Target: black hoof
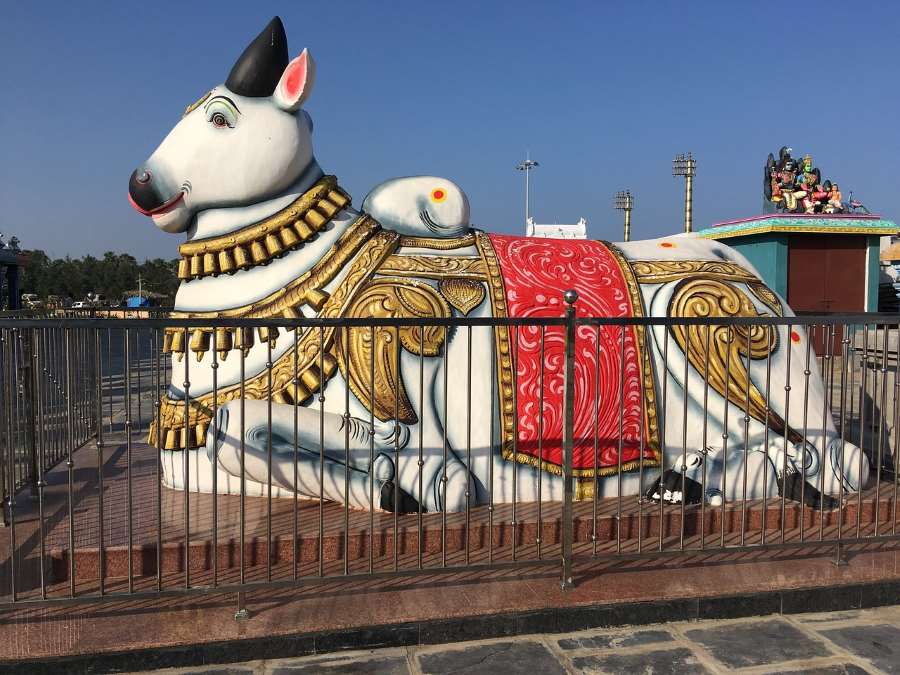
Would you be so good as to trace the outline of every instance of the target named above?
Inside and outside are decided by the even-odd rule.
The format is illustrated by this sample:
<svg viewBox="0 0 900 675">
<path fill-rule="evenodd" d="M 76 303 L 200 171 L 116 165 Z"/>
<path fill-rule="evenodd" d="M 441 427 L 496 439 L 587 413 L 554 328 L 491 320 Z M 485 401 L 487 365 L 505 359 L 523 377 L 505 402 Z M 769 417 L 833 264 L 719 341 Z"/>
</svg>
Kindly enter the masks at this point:
<svg viewBox="0 0 900 675">
<path fill-rule="evenodd" d="M 796 472 L 790 472 L 784 477 L 776 477 L 780 495 L 786 498 L 811 507 L 817 510 L 831 510 L 840 507 L 840 501 L 826 494 L 820 493 L 818 489 L 803 480 L 802 476 Z"/>
<path fill-rule="evenodd" d="M 700 502 L 703 497 L 702 484 L 673 470 L 667 470 L 650 488 L 645 494 L 645 498 L 657 502 L 661 500 L 673 504 L 681 504 L 683 500 L 685 504 L 695 504 Z"/>
<path fill-rule="evenodd" d="M 395 512 L 403 514 L 408 513 L 417 513 L 419 509 L 419 503 L 409 494 L 395 485 L 393 481 L 390 480 L 385 482 L 382 486 L 380 494 L 380 508 L 389 512 Z"/>
</svg>

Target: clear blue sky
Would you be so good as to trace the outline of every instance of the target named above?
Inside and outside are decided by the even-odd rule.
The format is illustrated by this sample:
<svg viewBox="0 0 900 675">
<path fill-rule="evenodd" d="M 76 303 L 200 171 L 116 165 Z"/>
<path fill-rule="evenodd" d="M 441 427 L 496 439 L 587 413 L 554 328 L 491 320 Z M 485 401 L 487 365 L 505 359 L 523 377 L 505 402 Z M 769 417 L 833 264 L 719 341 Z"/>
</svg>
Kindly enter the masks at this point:
<svg viewBox="0 0 900 675">
<path fill-rule="evenodd" d="M 309 46 L 318 64 L 316 87 L 307 108 L 315 120 L 315 153 L 326 172 L 336 173 L 358 203 L 370 188 L 387 177 L 431 173 L 455 179 L 470 195 L 473 223 L 498 232 L 522 231 L 523 175 L 513 169 L 528 148 L 541 165 L 533 174 L 533 213 L 539 222 L 572 222 L 585 215 L 592 238 L 620 238 L 620 216 L 610 205 L 614 191 L 628 187 L 635 193 L 634 236 L 656 236 L 680 229 L 683 183 L 671 177 L 672 155 L 692 149 L 698 160 L 695 207 L 697 226 L 760 212 L 762 169 L 767 153 L 787 143 L 799 153 L 811 152 L 823 173 L 888 217 L 900 219 L 900 136 L 898 132 L 900 4 L 889 2 L 738 3 L 734 2 L 456 2 L 226 1 L 213 2 L 4 2 L 0 17 L 0 231 L 20 236 L 24 245 L 57 255 L 128 251 L 140 259 L 153 256 L 175 257 L 179 237 L 162 233 L 127 205 L 128 174 L 155 148 L 190 102 L 224 78 L 244 47 L 276 13 L 284 18 L 292 56 Z"/>
</svg>

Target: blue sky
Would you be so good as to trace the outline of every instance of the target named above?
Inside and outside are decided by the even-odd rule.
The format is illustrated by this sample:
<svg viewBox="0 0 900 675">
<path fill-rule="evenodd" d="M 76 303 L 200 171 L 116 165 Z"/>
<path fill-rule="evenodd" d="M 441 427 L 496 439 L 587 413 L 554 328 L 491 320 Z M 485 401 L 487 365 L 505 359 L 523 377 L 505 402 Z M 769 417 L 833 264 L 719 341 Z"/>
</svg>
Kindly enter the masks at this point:
<svg viewBox="0 0 900 675">
<path fill-rule="evenodd" d="M 523 183 L 514 167 L 528 149 L 541 164 L 532 177 L 532 212 L 539 222 L 572 222 L 585 215 L 592 238 L 619 239 L 622 221 L 611 205 L 614 191 L 629 187 L 636 196 L 633 236 L 647 238 L 677 231 L 681 225 L 683 183 L 670 175 L 673 154 L 691 150 L 698 160 L 694 222 L 699 226 L 760 212 L 762 169 L 767 153 L 787 143 L 799 153 L 811 152 L 822 172 L 887 217 L 900 219 L 897 48 L 900 4 L 884 2 L 799 2 L 789 11 L 775 3 L 687 2 L 303 2 L 169 2 L 4 2 L 0 16 L 0 231 L 18 235 L 25 245 L 58 255 L 126 251 L 138 257 L 175 257 L 179 237 L 162 233 L 126 204 L 127 176 L 160 142 L 189 102 L 224 79 L 242 49 L 276 13 L 284 18 L 292 56 L 308 46 L 318 62 L 316 89 L 306 107 L 315 120 L 315 153 L 326 172 L 337 174 L 358 205 L 369 189 L 387 177 L 428 173 L 456 180 L 470 196 L 473 223 L 499 233 L 523 231 Z"/>
</svg>

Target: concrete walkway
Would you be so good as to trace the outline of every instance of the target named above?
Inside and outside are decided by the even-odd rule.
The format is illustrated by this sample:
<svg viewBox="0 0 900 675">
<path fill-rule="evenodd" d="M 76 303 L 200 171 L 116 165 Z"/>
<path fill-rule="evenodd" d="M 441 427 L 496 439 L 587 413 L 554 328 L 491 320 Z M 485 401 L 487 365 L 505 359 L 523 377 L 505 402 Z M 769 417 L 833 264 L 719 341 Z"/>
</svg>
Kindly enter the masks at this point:
<svg viewBox="0 0 900 675">
<path fill-rule="evenodd" d="M 539 635 L 432 646 L 361 651 L 185 669 L 154 671 L 158 673 L 259 674 L 317 673 L 343 675 L 367 673 L 393 675 L 487 673 L 535 675 L 573 673 L 653 674 L 683 673 L 805 673 L 814 674 L 900 673 L 900 605 L 882 608 L 827 613 L 771 616 L 745 619 L 680 622 L 610 630 L 597 629 L 569 634 Z"/>
</svg>

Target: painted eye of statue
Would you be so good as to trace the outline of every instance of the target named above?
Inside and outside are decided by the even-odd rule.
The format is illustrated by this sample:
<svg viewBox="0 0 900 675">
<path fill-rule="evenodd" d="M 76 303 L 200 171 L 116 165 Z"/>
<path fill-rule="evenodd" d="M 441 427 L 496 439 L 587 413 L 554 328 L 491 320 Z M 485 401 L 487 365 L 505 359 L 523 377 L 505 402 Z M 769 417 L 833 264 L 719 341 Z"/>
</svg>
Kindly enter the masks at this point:
<svg viewBox="0 0 900 675">
<path fill-rule="evenodd" d="M 431 191 L 431 199 L 436 202 L 443 202 L 446 198 L 446 191 L 441 188 L 437 188 Z"/>
<path fill-rule="evenodd" d="M 229 122 L 224 114 L 220 112 L 216 112 L 211 116 L 210 120 L 215 127 L 220 128 L 224 128 L 230 126 Z"/>
</svg>

